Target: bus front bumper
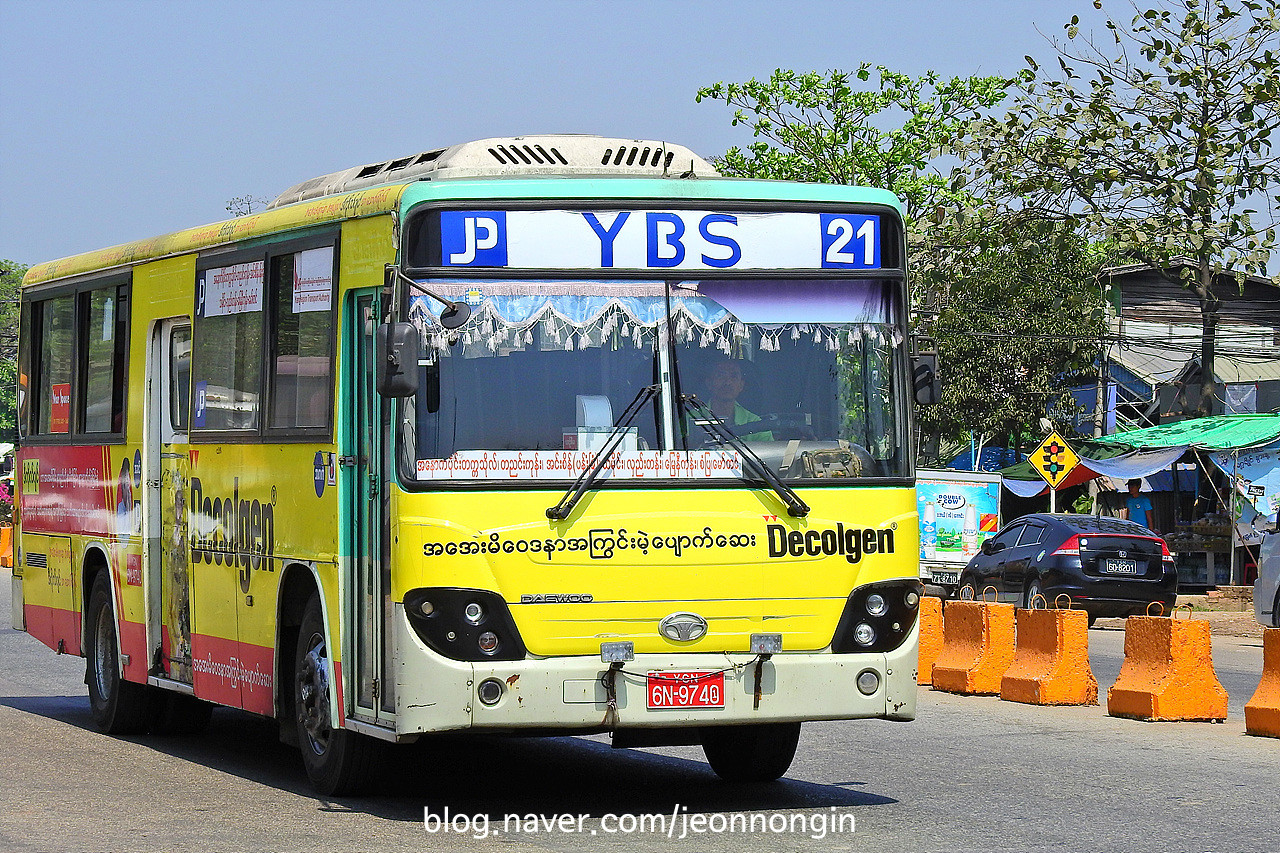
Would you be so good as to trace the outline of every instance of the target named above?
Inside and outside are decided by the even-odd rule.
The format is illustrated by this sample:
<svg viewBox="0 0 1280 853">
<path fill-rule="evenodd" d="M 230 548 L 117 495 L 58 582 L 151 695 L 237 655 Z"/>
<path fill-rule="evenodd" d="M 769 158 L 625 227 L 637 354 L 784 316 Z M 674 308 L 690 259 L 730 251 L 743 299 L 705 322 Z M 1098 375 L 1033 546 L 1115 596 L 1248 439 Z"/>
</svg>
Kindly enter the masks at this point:
<svg viewBox="0 0 1280 853">
<path fill-rule="evenodd" d="M 908 721 L 915 718 L 919 623 L 899 649 L 886 653 L 842 654 L 825 653 L 780 653 L 764 661 L 757 674 L 756 657 L 748 653 L 645 654 L 621 665 L 610 677 L 610 666 L 596 657 L 566 657 L 472 664 L 446 659 L 427 648 L 414 633 L 398 604 L 395 623 L 399 663 L 396 708 L 397 735 L 464 729 L 483 731 L 557 730 L 569 733 L 796 721 L 877 718 Z M 650 708 L 647 675 L 651 672 L 716 672 L 724 669 L 723 707 Z M 481 701 L 481 685 L 486 681 L 498 683 L 498 699 L 490 704 Z M 876 674 L 876 689 L 865 694 L 869 676 L 859 689 L 859 676 L 868 671 Z"/>
</svg>

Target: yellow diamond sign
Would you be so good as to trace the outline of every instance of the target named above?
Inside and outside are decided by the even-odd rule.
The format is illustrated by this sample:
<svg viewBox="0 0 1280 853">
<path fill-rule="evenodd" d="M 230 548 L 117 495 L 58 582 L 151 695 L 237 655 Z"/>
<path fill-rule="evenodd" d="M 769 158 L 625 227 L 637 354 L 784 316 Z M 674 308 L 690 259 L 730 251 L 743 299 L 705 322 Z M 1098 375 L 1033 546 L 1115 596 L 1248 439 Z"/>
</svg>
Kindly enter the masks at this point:
<svg viewBox="0 0 1280 853">
<path fill-rule="evenodd" d="M 1081 460 L 1055 430 L 1039 445 L 1028 460 L 1032 466 L 1051 487 L 1056 489 Z"/>
</svg>

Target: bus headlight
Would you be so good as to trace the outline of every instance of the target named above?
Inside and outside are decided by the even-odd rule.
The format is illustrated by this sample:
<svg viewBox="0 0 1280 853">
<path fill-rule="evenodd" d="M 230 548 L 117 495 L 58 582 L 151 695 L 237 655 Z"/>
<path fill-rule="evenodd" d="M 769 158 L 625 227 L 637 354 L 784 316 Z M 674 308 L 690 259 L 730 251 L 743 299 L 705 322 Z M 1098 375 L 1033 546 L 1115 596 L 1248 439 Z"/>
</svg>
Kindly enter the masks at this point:
<svg viewBox="0 0 1280 853">
<path fill-rule="evenodd" d="M 831 643 L 832 652 L 839 654 L 894 651 L 905 642 L 916 624 L 923 586 L 917 579 L 899 579 L 868 584 L 855 590 L 849 597 Z"/>
<path fill-rule="evenodd" d="M 506 603 L 497 593 L 485 590 L 446 588 L 418 588 L 406 593 L 403 600 L 404 610 L 413 631 L 428 648 L 448 658 L 460 661 L 520 660 L 525 657 L 526 650 Z"/>
</svg>

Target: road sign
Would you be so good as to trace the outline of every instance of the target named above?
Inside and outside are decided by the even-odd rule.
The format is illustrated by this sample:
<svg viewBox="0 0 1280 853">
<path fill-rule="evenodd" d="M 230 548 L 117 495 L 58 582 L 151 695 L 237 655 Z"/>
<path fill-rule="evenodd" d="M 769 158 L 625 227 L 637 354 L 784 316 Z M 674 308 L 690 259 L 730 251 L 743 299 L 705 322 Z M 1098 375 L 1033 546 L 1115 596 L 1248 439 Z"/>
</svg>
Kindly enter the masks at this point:
<svg viewBox="0 0 1280 853">
<path fill-rule="evenodd" d="M 1054 489 L 1058 488 L 1072 470 L 1076 467 L 1080 460 L 1077 455 L 1057 432 L 1053 431 L 1032 453 L 1029 460 L 1034 470 Z"/>
</svg>

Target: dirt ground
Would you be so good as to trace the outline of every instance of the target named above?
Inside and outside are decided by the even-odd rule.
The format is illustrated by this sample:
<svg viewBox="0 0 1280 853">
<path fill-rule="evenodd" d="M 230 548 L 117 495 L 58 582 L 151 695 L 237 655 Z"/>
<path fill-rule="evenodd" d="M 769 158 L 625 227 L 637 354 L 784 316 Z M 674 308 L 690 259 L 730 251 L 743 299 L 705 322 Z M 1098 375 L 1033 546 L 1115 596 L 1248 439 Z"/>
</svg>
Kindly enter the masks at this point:
<svg viewBox="0 0 1280 853">
<path fill-rule="evenodd" d="M 1178 605 L 1189 605 L 1193 608 L 1189 618 L 1210 622 L 1211 635 L 1222 636 L 1261 638 L 1265 629 L 1256 621 L 1251 602 L 1240 600 L 1226 600 L 1213 596 L 1196 595 L 1192 596 L 1179 596 Z M 1098 619 L 1095 627 L 1124 630 L 1124 619 Z M 1188 618 L 1188 612 L 1184 609 L 1179 609 L 1175 618 Z"/>
</svg>

